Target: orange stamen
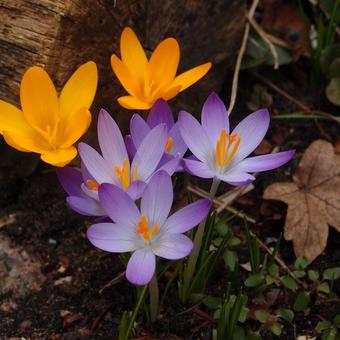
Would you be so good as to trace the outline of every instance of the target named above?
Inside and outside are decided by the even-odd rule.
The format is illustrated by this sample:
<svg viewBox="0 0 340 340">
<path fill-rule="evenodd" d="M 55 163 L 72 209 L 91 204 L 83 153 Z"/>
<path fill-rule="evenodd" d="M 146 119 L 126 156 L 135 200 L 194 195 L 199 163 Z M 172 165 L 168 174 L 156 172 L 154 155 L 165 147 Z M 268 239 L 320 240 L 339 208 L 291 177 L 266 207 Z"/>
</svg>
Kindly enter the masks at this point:
<svg viewBox="0 0 340 340">
<path fill-rule="evenodd" d="M 173 139 L 172 137 L 168 137 L 167 142 L 165 148 L 165 152 L 167 153 L 171 153 L 171 152 L 173 148 Z"/>
<path fill-rule="evenodd" d="M 147 218 L 144 214 L 142 214 L 138 224 L 137 227 L 137 234 L 138 234 L 145 239 L 143 240 L 150 241 L 152 238 L 152 236 L 157 234 L 160 228 L 160 226 L 159 224 L 155 224 L 150 230 Z"/>
<path fill-rule="evenodd" d="M 98 190 L 100 186 L 100 184 L 91 180 L 92 179 L 88 179 L 86 182 L 87 187 L 92 190 L 98 191 Z"/>
<path fill-rule="evenodd" d="M 227 134 L 226 130 L 222 129 L 220 136 L 220 137 L 216 143 L 216 147 L 215 151 L 216 155 L 216 162 L 219 167 L 223 167 L 227 165 L 231 160 L 234 156 L 236 152 L 238 149 L 240 142 L 240 136 L 239 134 L 231 135 Z"/>
<path fill-rule="evenodd" d="M 116 175 L 121 181 L 123 189 L 125 190 L 129 187 L 130 183 L 130 168 L 129 161 L 124 159 L 122 168 L 118 167 L 120 166 L 115 166 L 114 168 Z"/>
</svg>

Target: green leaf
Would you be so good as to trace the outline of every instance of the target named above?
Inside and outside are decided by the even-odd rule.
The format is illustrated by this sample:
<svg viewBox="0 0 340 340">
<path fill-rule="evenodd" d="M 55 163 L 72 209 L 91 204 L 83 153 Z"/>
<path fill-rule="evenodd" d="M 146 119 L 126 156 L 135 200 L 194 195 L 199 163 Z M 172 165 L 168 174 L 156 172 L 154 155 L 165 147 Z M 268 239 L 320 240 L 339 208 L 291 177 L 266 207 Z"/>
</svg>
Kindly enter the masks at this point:
<svg viewBox="0 0 340 340">
<path fill-rule="evenodd" d="M 236 246 L 240 245 L 241 241 L 240 238 L 236 237 L 232 237 L 228 242 L 228 245 L 231 246 Z"/>
<path fill-rule="evenodd" d="M 340 314 L 338 314 L 334 317 L 333 321 L 334 325 L 337 325 L 335 326 L 340 327 Z"/>
<path fill-rule="evenodd" d="M 328 283 L 326 282 L 324 282 L 319 285 L 317 290 L 320 292 L 322 292 L 328 294 L 330 293 L 330 288 Z"/>
<path fill-rule="evenodd" d="M 287 321 L 288 322 L 292 322 L 294 318 L 294 312 L 292 310 L 283 308 L 280 308 L 278 311 L 278 316 L 283 319 Z"/>
<path fill-rule="evenodd" d="M 307 275 L 308 273 L 308 276 L 311 281 L 315 281 L 318 280 L 319 276 L 319 273 L 315 270 L 308 270 Z"/>
<path fill-rule="evenodd" d="M 215 226 L 216 230 L 220 236 L 224 237 L 228 234 L 229 230 L 229 228 L 226 224 L 222 223 L 219 223 L 215 224 Z"/>
<path fill-rule="evenodd" d="M 329 321 L 321 321 L 317 323 L 316 329 L 319 333 L 320 332 L 330 329 L 332 327 L 332 323 Z"/>
<path fill-rule="evenodd" d="M 246 287 L 255 287 L 263 283 L 264 279 L 263 275 L 259 273 L 252 275 L 247 278 L 244 283 Z"/>
<path fill-rule="evenodd" d="M 310 302 L 310 297 L 309 293 L 303 291 L 299 293 L 296 298 L 293 307 L 293 309 L 298 312 L 304 311 L 308 306 Z"/>
<path fill-rule="evenodd" d="M 215 239 L 211 242 L 217 247 L 218 247 L 222 244 L 223 240 L 223 238 L 221 237 L 219 237 Z"/>
<path fill-rule="evenodd" d="M 280 278 L 281 283 L 287 288 L 293 291 L 296 291 L 298 289 L 298 285 L 296 283 L 290 276 L 286 275 Z"/>
<path fill-rule="evenodd" d="M 223 257 L 226 268 L 230 270 L 232 272 L 234 272 L 236 267 L 237 261 L 238 263 L 238 258 L 236 252 L 228 250 L 227 249 L 224 253 Z"/>
<path fill-rule="evenodd" d="M 218 298 L 212 296 L 208 296 L 203 299 L 203 303 L 208 309 L 215 310 L 219 308 L 220 308 L 221 304 L 221 300 Z"/>
<path fill-rule="evenodd" d="M 273 276 L 279 272 L 279 268 L 277 264 L 275 263 L 273 263 L 268 269 L 268 273 L 272 276 Z"/>
<path fill-rule="evenodd" d="M 257 310 L 256 312 L 255 310 L 255 315 L 256 319 L 262 323 L 265 323 L 268 319 L 270 315 L 267 311 L 263 310 Z"/>
<path fill-rule="evenodd" d="M 340 77 L 335 77 L 334 79 L 333 77 L 326 88 L 326 95 L 328 100 L 335 105 L 340 106 Z"/>
<path fill-rule="evenodd" d="M 233 333 L 233 340 L 245 340 L 246 338 L 244 330 L 240 326 L 236 326 Z"/>
<path fill-rule="evenodd" d="M 296 277 L 301 278 L 305 276 L 306 274 L 307 273 L 303 270 L 294 270 L 293 272 Z"/>
<path fill-rule="evenodd" d="M 323 278 L 326 280 L 336 280 L 340 278 L 340 267 L 332 267 L 334 268 L 329 268 L 324 271 L 323 274 Z"/>
<path fill-rule="evenodd" d="M 307 268 L 308 266 L 308 261 L 303 257 L 302 256 L 298 257 L 295 261 L 294 265 L 294 269 L 299 270 L 303 270 Z"/>
<path fill-rule="evenodd" d="M 257 332 L 251 332 L 247 334 L 246 339 L 247 340 L 260 340 L 262 339 L 261 335 Z"/>
<path fill-rule="evenodd" d="M 267 285 L 270 285 L 274 283 L 274 280 L 272 276 L 268 275 L 265 276 L 265 281 Z"/>
<path fill-rule="evenodd" d="M 270 328 L 273 334 L 277 335 L 275 336 L 280 336 L 282 332 L 282 325 L 276 322 L 274 322 L 271 326 L 271 328 Z"/>
</svg>

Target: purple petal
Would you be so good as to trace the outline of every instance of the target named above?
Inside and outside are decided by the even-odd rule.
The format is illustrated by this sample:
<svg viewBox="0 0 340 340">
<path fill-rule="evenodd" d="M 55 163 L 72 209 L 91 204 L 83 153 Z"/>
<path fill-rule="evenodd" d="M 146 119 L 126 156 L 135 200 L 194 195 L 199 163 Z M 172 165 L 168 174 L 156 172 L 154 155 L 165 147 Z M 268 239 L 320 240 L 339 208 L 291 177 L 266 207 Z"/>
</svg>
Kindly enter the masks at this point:
<svg viewBox="0 0 340 340">
<path fill-rule="evenodd" d="M 177 155 L 181 157 L 183 157 L 183 156 L 187 150 L 187 146 L 183 139 L 182 138 L 181 133 L 179 127 L 179 123 L 177 122 L 171 129 L 169 132 L 168 136 L 172 138 L 173 140 L 173 145 L 172 149 L 171 154 L 175 156 Z"/>
<path fill-rule="evenodd" d="M 156 261 L 154 253 L 150 250 L 146 248 L 141 248 L 143 249 L 136 250 L 132 255 L 128 263 L 126 271 L 127 280 L 136 285 L 143 285 L 148 284 L 151 280 L 154 274 L 156 265 Z"/>
<path fill-rule="evenodd" d="M 229 122 L 228 113 L 225 106 L 223 102 L 217 94 L 213 92 L 206 100 L 203 106 L 201 118 L 202 127 L 206 132 L 213 144 L 215 145 L 220 136 L 222 128 L 223 130 L 224 128 L 229 135 Z"/>
<path fill-rule="evenodd" d="M 138 169 L 138 179 L 144 181 L 148 179 L 155 170 L 164 152 L 165 147 L 167 138 L 166 128 L 163 124 L 157 126 L 150 131 L 144 139 L 140 146 L 138 148 L 135 156 L 132 163 L 131 169 L 134 169 L 136 165 Z"/>
<path fill-rule="evenodd" d="M 125 145 L 122 135 L 118 126 L 114 120 L 109 114 L 109 113 L 102 109 L 99 114 L 97 130 L 98 130 L 98 139 L 102 154 L 107 163 L 112 166 L 121 165 L 125 159 L 128 159 L 127 151 Z"/>
<path fill-rule="evenodd" d="M 98 152 L 88 145 L 84 143 L 79 143 L 78 148 L 81 159 L 84 165 L 93 178 L 99 183 L 107 182 L 111 183 L 116 181 L 116 178 L 114 178 L 114 172 L 113 170 L 104 159 Z"/>
<path fill-rule="evenodd" d="M 102 206 L 105 210 L 110 218 L 115 222 L 119 224 L 125 225 L 129 227 L 135 228 L 140 218 L 140 213 L 137 207 L 131 197 L 122 189 L 109 183 L 105 183 L 100 186 L 99 191 L 99 196 L 100 202 Z"/>
<path fill-rule="evenodd" d="M 87 231 L 87 236 L 90 242 L 96 247 L 103 250 L 116 253 L 134 251 L 139 247 L 139 243 L 137 239 L 136 234 L 134 230 L 125 226 L 112 223 L 99 223 L 91 226 Z"/>
<path fill-rule="evenodd" d="M 149 113 L 147 120 L 147 124 L 148 124 L 150 128 L 152 128 L 162 123 L 166 124 L 168 132 L 171 129 L 174 124 L 174 121 L 172 112 L 169 105 L 168 104 L 164 99 L 160 98 L 154 104 Z"/>
<path fill-rule="evenodd" d="M 82 183 L 81 188 L 83 192 L 84 193 L 88 196 L 97 201 L 99 201 L 98 192 L 98 191 L 90 189 L 89 189 L 85 183 Z"/>
<path fill-rule="evenodd" d="M 91 198 L 90 197 L 86 198 L 75 196 L 68 196 L 66 200 L 69 207 L 80 214 L 88 216 L 104 216 L 108 215 L 106 213 L 99 203 L 99 202 Z"/>
<path fill-rule="evenodd" d="M 292 151 L 281 152 L 270 154 L 263 155 L 247 158 L 243 160 L 235 166 L 237 168 L 246 172 L 258 172 L 270 170 L 277 168 L 286 163 L 294 156 L 295 152 L 294 150 L 290 150 Z"/>
<path fill-rule="evenodd" d="M 172 176 L 175 171 L 177 171 L 180 164 L 181 158 L 170 155 L 164 154 L 158 166 L 158 171 L 162 170 L 166 172 L 171 176 Z"/>
<path fill-rule="evenodd" d="M 57 175 L 60 182 L 65 191 L 71 196 L 75 196 L 86 197 L 81 189 L 81 185 L 83 182 L 83 178 L 80 169 L 69 167 L 65 167 L 61 168 L 57 168 Z"/>
<path fill-rule="evenodd" d="M 235 168 L 236 169 L 232 169 L 225 174 L 216 176 L 221 180 L 231 185 L 236 186 L 241 186 L 246 185 L 250 183 L 255 180 L 254 176 L 245 172 L 240 171 L 239 169 Z"/>
<path fill-rule="evenodd" d="M 184 168 L 191 174 L 202 178 L 212 178 L 216 175 L 212 172 L 206 164 L 198 160 L 187 159 L 183 159 Z"/>
<path fill-rule="evenodd" d="M 130 160 L 132 160 L 136 152 L 136 148 L 132 139 L 131 135 L 127 135 L 125 138 L 125 143 L 128 154 Z"/>
<path fill-rule="evenodd" d="M 140 115 L 136 114 L 134 114 L 131 119 L 130 122 L 130 131 L 133 142 L 136 148 L 138 148 L 140 144 L 141 144 L 143 140 L 150 131 L 151 130 L 147 123 L 146 123 Z"/>
<path fill-rule="evenodd" d="M 136 180 L 138 181 L 131 182 L 127 190 L 126 191 L 131 198 L 135 201 L 140 198 L 141 198 L 142 195 L 146 186 L 146 183 L 142 181 Z"/>
<path fill-rule="evenodd" d="M 85 184 L 87 180 L 90 179 L 94 181 L 95 181 L 95 179 L 90 173 L 87 169 L 84 163 L 85 162 L 81 162 L 81 170 L 83 181 Z"/>
<path fill-rule="evenodd" d="M 160 257 L 171 260 L 175 260 L 180 259 L 187 256 L 191 251 L 193 247 L 193 243 L 192 243 L 191 239 L 184 235 L 180 234 L 172 234 L 166 233 L 160 237 L 155 243 L 153 248 L 154 254 Z"/>
<path fill-rule="evenodd" d="M 153 175 L 150 181 L 146 187 L 143 193 L 141 201 L 141 212 L 147 216 L 150 225 L 158 224 L 162 225 L 168 216 L 172 205 L 173 199 L 173 191 L 171 178 L 167 172 L 163 171 L 159 171 L 154 175 Z"/>
<path fill-rule="evenodd" d="M 182 110 L 179 114 L 179 126 L 182 137 L 184 141 L 193 154 L 200 160 L 207 163 L 213 159 L 214 153 L 214 147 L 206 133 L 202 127 L 196 119 L 190 114 Z"/>
<path fill-rule="evenodd" d="M 241 139 L 239 147 L 235 155 L 232 160 L 232 165 L 237 163 L 249 155 L 260 143 L 263 139 L 268 129 L 269 125 L 270 117 L 269 113 L 267 109 L 261 109 L 249 115 L 238 124 L 232 132 L 231 135 L 238 133 Z"/>
<path fill-rule="evenodd" d="M 163 227 L 166 232 L 173 233 L 183 233 L 191 229 L 200 223 L 207 215 L 210 209 L 211 205 L 211 201 L 208 199 L 202 199 L 190 204 L 176 212 L 167 219 Z"/>
</svg>

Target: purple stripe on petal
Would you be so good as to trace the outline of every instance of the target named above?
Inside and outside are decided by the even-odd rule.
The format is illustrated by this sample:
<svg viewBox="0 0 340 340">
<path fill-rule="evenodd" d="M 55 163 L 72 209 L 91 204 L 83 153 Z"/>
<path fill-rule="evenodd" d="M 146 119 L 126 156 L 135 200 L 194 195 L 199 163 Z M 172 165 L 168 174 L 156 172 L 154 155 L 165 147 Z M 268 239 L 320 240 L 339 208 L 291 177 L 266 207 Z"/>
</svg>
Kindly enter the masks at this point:
<svg viewBox="0 0 340 340">
<path fill-rule="evenodd" d="M 58 168 L 57 171 L 57 175 L 60 182 L 65 191 L 71 196 L 78 196 L 85 197 L 85 195 L 81 189 L 81 185 L 83 182 L 82 174 L 80 170 L 80 169 L 69 167 L 64 167 L 62 168 Z"/>
<path fill-rule="evenodd" d="M 270 170 L 277 168 L 291 160 L 295 153 L 292 149 L 291 151 L 281 152 L 270 154 L 263 155 L 247 158 L 242 161 L 235 166 L 242 171 L 249 172 L 258 172 Z"/>
<path fill-rule="evenodd" d="M 269 113 L 267 109 L 261 109 L 249 115 L 238 124 L 232 132 L 231 135 L 238 133 L 240 136 L 241 141 L 238 149 L 230 164 L 230 166 L 237 163 L 249 155 L 260 143 L 263 139 L 268 129 L 269 125 L 270 117 Z"/>
<path fill-rule="evenodd" d="M 231 185 L 236 186 L 241 186 L 246 185 L 250 183 L 255 180 L 254 176 L 245 172 L 240 171 L 239 169 L 235 168 L 223 175 L 220 174 L 216 176 L 221 180 Z"/>
<path fill-rule="evenodd" d="M 155 243 L 153 248 L 154 254 L 163 258 L 171 260 L 175 260 L 180 259 L 187 256 L 191 251 L 193 247 L 193 243 L 192 243 L 191 239 L 184 235 L 180 234 L 170 234 L 166 233 L 159 238 Z"/>
<path fill-rule="evenodd" d="M 196 119 L 190 114 L 182 110 L 179 114 L 179 126 L 182 137 L 187 146 L 196 157 L 203 162 L 209 163 L 213 160 L 214 152 L 214 147 L 206 133 L 202 127 Z"/>
<path fill-rule="evenodd" d="M 189 173 L 198 177 L 205 178 L 213 178 L 216 174 L 210 170 L 208 166 L 204 163 L 198 160 L 187 159 L 183 159 L 183 163 L 184 167 Z"/>
<path fill-rule="evenodd" d="M 138 222 L 140 218 L 140 213 L 134 202 L 130 196 L 122 189 L 109 183 L 105 183 L 100 186 L 99 191 L 99 196 L 100 202 L 102 206 L 105 210 L 110 218 L 115 222 L 120 224 L 127 225 L 125 227 L 136 228 Z"/>
<path fill-rule="evenodd" d="M 136 148 L 132 139 L 131 135 L 127 135 L 125 138 L 125 143 L 129 158 L 132 162 L 132 160 L 136 152 Z"/>
<path fill-rule="evenodd" d="M 150 128 L 140 115 L 136 114 L 134 114 L 131 119 L 130 122 L 130 131 L 133 142 L 136 148 L 138 148 L 139 147 L 143 140 L 150 131 L 151 130 Z"/>
<path fill-rule="evenodd" d="M 144 285 L 150 282 L 155 271 L 156 263 L 156 259 L 154 254 L 151 250 L 147 248 L 143 248 L 135 251 L 132 255 L 128 263 L 126 271 L 126 276 L 129 282 L 136 285 Z"/>
<path fill-rule="evenodd" d="M 139 246 L 139 241 L 135 233 L 131 229 L 127 228 L 123 225 L 121 225 L 110 223 L 99 223 L 91 226 L 87 231 L 87 236 L 90 242 L 96 247 L 102 250 L 115 253 L 128 252 L 136 250 Z"/>
<path fill-rule="evenodd" d="M 191 229 L 200 223 L 207 215 L 210 209 L 211 205 L 211 201 L 207 199 L 202 199 L 190 204 L 176 212 L 167 219 L 162 229 L 164 228 L 164 232 L 175 233 L 183 233 Z"/>
<path fill-rule="evenodd" d="M 156 224 L 162 225 L 168 216 L 172 205 L 173 199 L 173 191 L 171 178 L 169 174 L 164 171 L 159 171 L 154 175 L 153 175 L 150 181 L 146 187 L 143 193 L 141 201 L 141 212 L 145 214 L 149 221 L 150 226 Z"/>
<path fill-rule="evenodd" d="M 113 166 L 117 165 L 121 165 L 125 159 L 128 159 L 128 157 L 123 137 L 118 126 L 114 120 L 109 114 L 109 113 L 102 109 L 99 113 L 97 131 L 98 129 L 98 138 L 100 146 L 103 156 L 107 163 Z"/>
<path fill-rule="evenodd" d="M 84 198 L 76 196 L 68 196 L 66 200 L 69 207 L 80 214 L 88 216 L 105 216 L 107 215 L 103 208 L 100 206 L 99 202 L 98 202 L 93 199 L 89 197 L 88 198 Z"/>
<path fill-rule="evenodd" d="M 169 105 L 168 104 L 164 99 L 160 98 L 154 104 L 149 113 L 147 120 L 147 124 L 148 124 L 150 128 L 152 128 L 162 123 L 166 124 L 168 132 L 171 129 L 174 124 L 174 121 L 172 112 Z"/>
<path fill-rule="evenodd" d="M 228 113 L 225 106 L 223 102 L 217 94 L 213 92 L 213 93 L 209 95 L 203 106 L 201 117 L 201 121 L 203 129 L 204 129 L 214 145 L 215 145 L 220 136 L 222 128 L 223 130 L 224 128 L 229 135 L 229 122 Z"/>
</svg>

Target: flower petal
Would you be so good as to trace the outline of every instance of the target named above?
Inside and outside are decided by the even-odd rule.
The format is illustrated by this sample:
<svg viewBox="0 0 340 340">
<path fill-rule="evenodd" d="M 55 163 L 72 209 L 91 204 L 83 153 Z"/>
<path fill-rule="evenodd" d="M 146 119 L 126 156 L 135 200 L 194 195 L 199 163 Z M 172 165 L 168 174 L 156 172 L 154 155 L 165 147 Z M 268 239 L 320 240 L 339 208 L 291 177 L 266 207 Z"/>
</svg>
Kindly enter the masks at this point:
<svg viewBox="0 0 340 340">
<path fill-rule="evenodd" d="M 133 201 L 135 201 L 141 198 L 142 195 L 146 186 L 146 183 L 142 181 L 136 180 L 138 181 L 131 182 L 129 186 L 126 191 Z"/>
<path fill-rule="evenodd" d="M 165 89 L 163 88 L 158 90 L 154 95 L 154 99 L 162 98 L 165 100 L 169 100 L 176 96 L 179 92 L 180 92 L 181 88 L 180 86 L 170 86 L 172 87 L 168 87 Z"/>
<path fill-rule="evenodd" d="M 250 183 L 255 180 L 254 176 L 245 172 L 240 171 L 240 170 L 236 168 L 229 171 L 225 174 L 224 175 L 220 174 L 217 177 L 221 180 L 231 185 L 236 186 L 241 186 L 246 185 Z"/>
<path fill-rule="evenodd" d="M 132 163 L 131 168 L 132 170 L 136 165 L 138 169 L 138 179 L 144 181 L 148 179 L 155 170 L 164 152 L 165 147 L 167 138 L 166 128 L 165 125 L 161 124 L 152 129 L 143 140 L 138 148 L 135 156 Z"/>
<path fill-rule="evenodd" d="M 169 137 L 171 137 L 173 141 L 173 144 L 172 149 L 170 153 L 173 155 L 183 157 L 185 153 L 187 150 L 187 146 L 182 137 L 181 134 L 179 126 L 179 125 L 178 121 L 171 129 L 169 132 Z"/>
<path fill-rule="evenodd" d="M 99 202 L 89 197 L 85 198 L 77 196 L 69 196 L 65 199 L 69 207 L 80 214 L 87 216 L 107 216 L 106 212 L 102 208 L 99 203 Z"/>
<path fill-rule="evenodd" d="M 202 127 L 196 119 L 192 115 L 182 110 L 179 114 L 179 119 L 178 119 L 180 131 L 183 139 L 186 144 L 190 150 L 197 158 L 203 162 L 208 163 L 213 161 L 214 151 L 214 147 L 206 133 Z"/>
<path fill-rule="evenodd" d="M 152 128 L 162 123 L 166 124 L 166 125 L 169 131 L 172 128 L 174 124 L 174 120 L 172 112 L 169 105 L 164 99 L 160 98 L 161 99 L 156 100 L 149 113 L 147 119 L 147 124 L 148 124 L 150 128 Z"/>
<path fill-rule="evenodd" d="M 183 159 L 184 167 L 189 173 L 198 177 L 205 178 L 213 178 L 215 175 L 215 173 L 211 171 L 209 167 L 204 163 L 198 160 L 194 160 L 186 158 L 187 159 Z"/>
<path fill-rule="evenodd" d="M 51 79 L 45 70 L 40 67 L 35 66 L 29 68 L 25 73 L 21 82 L 20 91 L 21 106 L 26 120 L 31 126 L 39 129 L 45 131 L 48 129 L 52 130 L 56 123 L 59 115 L 59 104 L 56 90 Z"/>
<path fill-rule="evenodd" d="M 164 154 L 159 164 L 158 163 L 158 168 L 157 172 L 160 171 L 164 171 L 170 175 L 171 176 L 179 169 L 181 161 L 181 158 L 177 156 L 177 157 L 171 156 L 173 155 Z"/>
<path fill-rule="evenodd" d="M 143 140 L 150 131 L 151 130 L 147 123 L 144 120 L 139 114 L 134 114 L 131 119 L 130 122 L 130 131 L 135 147 L 138 148 L 140 144 L 141 144 Z"/>
<path fill-rule="evenodd" d="M 280 152 L 276 153 L 263 155 L 247 158 L 242 161 L 236 165 L 236 168 L 246 172 L 258 172 L 270 170 L 277 168 L 286 163 L 294 156 L 295 152 L 294 149 L 290 151 Z"/>
<path fill-rule="evenodd" d="M 204 129 L 212 142 L 214 146 L 215 145 L 220 136 L 222 129 L 226 130 L 227 134 L 229 134 L 229 123 L 228 114 L 225 106 L 223 102 L 216 93 L 212 93 L 208 97 L 203 106 L 201 117 L 201 121 L 203 129 Z"/>
<path fill-rule="evenodd" d="M 149 81 L 157 85 L 164 84 L 168 84 L 174 80 L 177 70 L 179 62 L 180 54 L 180 49 L 177 41 L 173 38 L 168 38 L 159 43 L 159 44 L 154 51 L 151 56 L 150 60 L 148 64 L 147 72 Z"/>
<path fill-rule="evenodd" d="M 100 202 L 102 206 L 105 210 L 110 218 L 115 222 L 123 225 L 127 228 L 133 229 L 134 231 L 136 227 L 140 218 L 140 213 L 137 207 L 131 197 L 122 189 L 109 183 L 105 183 L 100 186 L 99 191 L 99 196 Z"/>
<path fill-rule="evenodd" d="M 134 251 L 138 248 L 138 244 L 136 234 L 127 228 L 123 225 L 111 223 L 98 223 L 98 224 L 91 225 L 87 231 L 87 237 L 92 244 L 96 247 L 105 251 L 117 253 Z"/>
<path fill-rule="evenodd" d="M 123 137 L 120 130 L 118 126 L 114 120 L 107 111 L 102 109 L 99 114 L 97 131 L 99 143 L 103 156 L 105 160 L 109 165 L 113 167 L 117 165 L 121 167 L 124 160 L 128 160 L 128 156 L 126 148 Z"/>
<path fill-rule="evenodd" d="M 118 103 L 123 107 L 127 109 L 134 109 L 145 110 L 149 109 L 152 105 L 151 103 L 145 102 L 141 100 L 136 97 L 130 96 L 123 96 L 118 98 Z"/>
<path fill-rule="evenodd" d="M 126 276 L 128 281 L 136 285 L 143 285 L 148 284 L 151 280 L 155 272 L 156 260 L 155 256 L 152 251 L 146 248 L 144 248 L 135 251 L 132 255 L 128 263 L 126 271 Z"/>
<path fill-rule="evenodd" d="M 69 115 L 75 111 L 79 111 L 82 107 L 83 108 L 89 109 L 93 101 L 96 92 L 98 80 L 98 73 L 96 64 L 92 61 L 89 61 L 78 68 L 67 81 L 62 90 L 59 99 L 60 111 L 61 119 L 65 119 Z"/>
<path fill-rule="evenodd" d="M 232 132 L 231 134 L 239 134 L 241 139 L 239 147 L 232 160 L 230 166 L 237 163 L 249 155 L 260 143 L 263 139 L 268 129 L 270 117 L 269 113 L 267 109 L 261 109 L 249 115 L 238 124 Z"/>
<path fill-rule="evenodd" d="M 168 216 L 172 205 L 173 199 L 173 190 L 171 178 L 169 174 L 164 171 L 159 171 L 154 175 L 153 175 L 150 181 L 147 185 L 143 193 L 141 201 L 141 212 L 147 216 L 150 225 L 158 224 L 161 226 L 164 222 Z"/>
<path fill-rule="evenodd" d="M 83 178 L 80 169 L 67 166 L 56 170 L 57 176 L 62 186 L 69 196 L 77 196 L 86 197 L 81 188 L 81 184 L 83 183 Z"/>
<path fill-rule="evenodd" d="M 138 38 L 132 29 L 126 26 L 123 31 L 121 36 L 120 43 L 120 49 L 122 62 L 123 62 L 134 76 L 137 77 L 141 85 L 142 85 L 144 81 L 144 77 L 148 61 L 145 53 Z"/>
<path fill-rule="evenodd" d="M 175 260 L 183 258 L 187 256 L 191 251 L 193 247 L 193 243 L 192 243 L 191 239 L 184 235 L 180 234 L 172 234 L 166 233 L 161 236 L 155 243 L 152 247 L 154 254 L 160 257 L 171 260 Z"/>
<path fill-rule="evenodd" d="M 180 86 L 180 90 L 181 92 L 195 83 L 203 77 L 210 69 L 212 65 L 209 61 L 208 63 L 203 64 L 193 68 L 183 73 L 182 73 L 176 77 L 171 85 L 172 86 Z"/>
<path fill-rule="evenodd" d="M 164 231 L 171 233 L 183 233 L 190 230 L 201 222 L 207 215 L 210 209 L 211 205 L 211 201 L 208 199 L 200 199 L 195 202 L 190 204 L 171 215 L 166 221 L 164 225 Z"/>
<path fill-rule="evenodd" d="M 66 149 L 61 149 L 53 150 L 46 152 L 41 155 L 41 159 L 45 162 L 52 165 L 59 167 L 63 167 L 72 161 L 77 155 L 77 149 L 72 146 Z"/>
<path fill-rule="evenodd" d="M 132 139 L 131 135 L 126 135 L 124 141 L 125 139 L 125 143 L 128 155 L 130 160 L 132 160 L 136 152 L 136 148 Z"/>
</svg>

